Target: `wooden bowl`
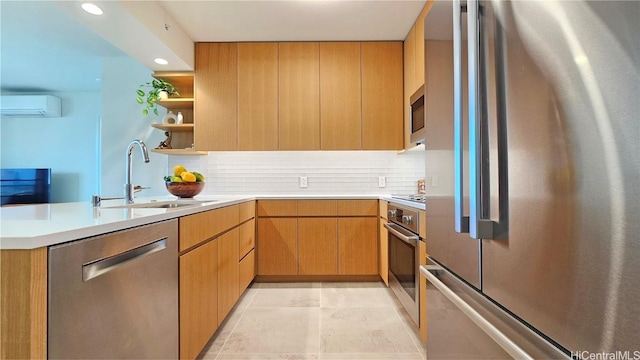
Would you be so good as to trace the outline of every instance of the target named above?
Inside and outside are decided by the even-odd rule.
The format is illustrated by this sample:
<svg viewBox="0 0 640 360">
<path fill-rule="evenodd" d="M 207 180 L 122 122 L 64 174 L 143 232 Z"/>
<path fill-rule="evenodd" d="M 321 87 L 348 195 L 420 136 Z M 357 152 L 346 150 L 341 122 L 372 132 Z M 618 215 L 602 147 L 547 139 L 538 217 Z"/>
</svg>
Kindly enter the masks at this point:
<svg viewBox="0 0 640 360">
<path fill-rule="evenodd" d="M 171 194 L 180 198 L 191 198 L 199 194 L 203 190 L 205 183 L 203 182 L 166 182 L 166 188 Z"/>
</svg>

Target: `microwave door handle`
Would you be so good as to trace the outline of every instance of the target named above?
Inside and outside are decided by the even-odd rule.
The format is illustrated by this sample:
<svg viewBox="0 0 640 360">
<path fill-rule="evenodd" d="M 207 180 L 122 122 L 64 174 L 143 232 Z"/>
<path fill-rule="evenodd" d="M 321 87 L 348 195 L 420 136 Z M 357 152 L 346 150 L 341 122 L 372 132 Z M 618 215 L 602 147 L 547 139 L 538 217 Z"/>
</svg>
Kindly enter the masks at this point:
<svg viewBox="0 0 640 360">
<path fill-rule="evenodd" d="M 463 114 L 463 102 L 462 98 L 463 94 L 462 69 L 462 31 L 461 18 L 464 12 L 460 0 L 453 0 L 453 28 L 454 50 L 454 193 L 455 231 L 458 233 L 469 233 L 469 217 L 464 215 L 464 173 L 463 168 L 464 164 L 462 144 L 463 144 L 462 118 Z"/>
</svg>

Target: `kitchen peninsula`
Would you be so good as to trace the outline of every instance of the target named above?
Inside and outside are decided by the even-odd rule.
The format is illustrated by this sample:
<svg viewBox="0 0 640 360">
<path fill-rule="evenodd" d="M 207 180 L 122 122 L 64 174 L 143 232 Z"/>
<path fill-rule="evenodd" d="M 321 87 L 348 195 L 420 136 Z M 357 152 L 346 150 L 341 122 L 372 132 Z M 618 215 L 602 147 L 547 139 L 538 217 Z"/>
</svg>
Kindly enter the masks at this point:
<svg viewBox="0 0 640 360">
<path fill-rule="evenodd" d="M 201 271 L 202 267 L 187 263 L 207 252 L 206 248 L 214 244 L 218 267 L 213 267 L 217 296 L 213 300 L 217 307 L 215 321 L 207 320 L 211 327 L 204 332 L 185 328 L 186 324 L 180 323 L 180 334 L 192 334 L 180 338 L 180 357 L 195 358 L 256 274 L 259 256 L 254 253 L 257 220 L 256 200 L 330 200 L 352 205 L 360 201 L 374 201 L 377 210 L 378 199 L 387 200 L 384 196 L 371 195 L 367 196 L 296 196 L 235 196 L 199 197 L 199 203 L 188 199 L 189 205 L 173 207 L 166 204 L 181 202 L 167 197 L 137 199 L 135 206 L 125 207 L 120 200 L 104 201 L 101 207 L 94 207 L 89 203 L 62 203 L 0 208 L 2 224 L 0 242 L 2 258 L 2 350 L 2 358 L 46 358 L 52 346 L 47 326 L 51 305 L 47 302 L 50 291 L 50 249 L 86 241 L 75 241 L 99 239 L 163 224 L 177 228 L 179 245 L 175 250 L 175 260 L 180 259 L 180 303 L 185 303 L 189 291 L 193 292 L 193 288 L 185 288 L 187 271 Z M 379 254 L 378 243 L 379 233 L 375 230 L 367 233 L 377 240 L 367 242 L 376 249 L 371 253 L 377 258 Z M 190 318 L 197 322 L 200 315 L 183 313 L 181 308 L 180 319 Z M 194 302 L 189 302 L 190 308 L 203 305 L 196 290 Z M 377 273 L 378 261 L 369 273 Z M 221 261 L 227 255 L 236 261 Z M 374 220 L 380 214 L 375 209 Z M 222 290 L 228 285 L 230 290 Z M 200 221 L 197 226 L 193 221 Z"/>
</svg>

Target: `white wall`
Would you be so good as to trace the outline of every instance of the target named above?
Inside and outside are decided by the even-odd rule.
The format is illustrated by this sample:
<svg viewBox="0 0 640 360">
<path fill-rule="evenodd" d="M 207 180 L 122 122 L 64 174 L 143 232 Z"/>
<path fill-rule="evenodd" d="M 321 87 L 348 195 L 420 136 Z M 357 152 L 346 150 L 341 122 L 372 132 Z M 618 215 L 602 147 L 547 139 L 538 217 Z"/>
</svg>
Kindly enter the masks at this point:
<svg viewBox="0 0 640 360">
<path fill-rule="evenodd" d="M 102 160 L 100 184 L 100 195 L 107 197 L 112 197 L 122 196 L 125 182 L 125 167 L 126 151 L 130 142 L 135 139 L 140 139 L 144 141 L 149 151 L 150 163 L 144 163 L 140 150 L 136 147 L 132 155 L 133 173 L 133 184 L 151 188 L 137 194 L 141 196 L 166 195 L 166 189 L 162 178 L 167 172 L 167 156 L 151 152 L 165 137 L 162 131 L 151 128 L 150 124 L 155 122 L 161 123 L 160 117 L 153 115 L 144 116 L 141 111 L 143 107 L 135 101 L 136 91 L 141 84 L 151 81 L 152 71 L 130 57 L 104 58 L 102 80 L 102 104 L 103 102 L 101 137 L 101 156 Z"/>
<path fill-rule="evenodd" d="M 62 108 L 62 118 L 26 118 L 4 117 L 0 120 L 1 166 L 5 168 L 52 168 L 51 202 L 89 201 L 91 194 L 97 193 L 98 164 L 97 151 L 99 122 L 101 103 L 100 92 L 64 92 L 62 93 L 47 93 L 61 98 Z"/>
<path fill-rule="evenodd" d="M 169 156 L 169 170 L 180 163 L 189 170 L 201 172 L 207 179 L 203 195 L 255 194 L 262 195 L 293 194 L 305 195 L 328 194 L 372 194 L 417 193 L 417 180 L 425 177 L 425 153 L 423 149 L 399 154 L 395 151 L 315 151 L 311 152 L 295 151 L 263 152 L 211 152 L 206 156 Z M 299 176 L 308 177 L 308 188 L 299 188 Z M 378 188 L 378 176 L 386 177 L 386 187 Z"/>
</svg>

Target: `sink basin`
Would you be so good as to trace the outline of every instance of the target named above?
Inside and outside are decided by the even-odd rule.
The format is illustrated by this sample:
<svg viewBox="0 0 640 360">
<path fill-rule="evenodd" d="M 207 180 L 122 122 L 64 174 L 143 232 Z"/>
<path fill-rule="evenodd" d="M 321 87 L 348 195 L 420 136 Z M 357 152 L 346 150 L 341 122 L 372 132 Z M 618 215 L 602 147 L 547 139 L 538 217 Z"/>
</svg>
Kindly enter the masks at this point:
<svg viewBox="0 0 640 360">
<path fill-rule="evenodd" d="M 173 208 L 177 208 L 191 206 L 198 206 L 207 203 L 211 203 L 219 200 L 175 200 L 171 201 L 161 201 L 153 202 L 128 204 L 124 205 L 110 206 L 104 208 L 166 208 L 164 209 Z"/>
</svg>

